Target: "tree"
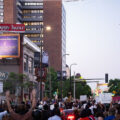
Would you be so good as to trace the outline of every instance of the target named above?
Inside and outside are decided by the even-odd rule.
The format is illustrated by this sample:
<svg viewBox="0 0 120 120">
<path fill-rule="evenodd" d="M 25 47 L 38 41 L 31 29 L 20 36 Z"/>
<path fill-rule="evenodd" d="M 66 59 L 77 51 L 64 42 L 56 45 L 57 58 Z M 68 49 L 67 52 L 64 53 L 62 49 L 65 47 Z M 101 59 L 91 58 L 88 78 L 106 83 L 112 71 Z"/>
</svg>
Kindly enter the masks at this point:
<svg viewBox="0 0 120 120">
<path fill-rule="evenodd" d="M 116 95 L 120 95 L 120 79 L 113 79 L 115 80 L 112 79 L 110 80 L 108 85 L 109 89 L 108 91 L 114 93 Z"/>
<path fill-rule="evenodd" d="M 5 82 L 4 80 L 3 87 L 4 91 L 8 90 L 13 94 L 15 94 L 17 90 L 21 91 L 22 93 L 23 89 L 24 88 L 28 88 L 34 85 L 29 81 L 28 77 L 24 74 L 18 74 L 13 72 L 12 71 L 9 75 L 7 80 Z"/>
<path fill-rule="evenodd" d="M 54 72 L 56 71 L 52 68 L 50 68 L 47 76 L 47 80 L 45 84 L 45 89 L 46 91 L 50 91 L 50 79 L 51 81 L 51 92 L 53 98 L 53 94 L 56 92 L 57 92 L 59 97 L 61 96 L 61 80 L 57 80 L 57 72 Z M 81 94 L 82 95 L 85 95 L 90 96 L 91 94 L 91 88 L 87 85 L 85 81 L 81 81 L 80 83 L 76 83 L 76 97 L 79 98 Z M 68 96 L 68 94 L 70 91 L 70 79 L 66 79 L 68 80 L 63 80 L 63 88 L 62 86 L 63 94 L 63 98 L 67 96 Z M 72 85 L 72 92 L 73 90 L 73 83 Z M 72 76 L 72 80 L 73 82 L 73 78 Z"/>
<path fill-rule="evenodd" d="M 85 95 L 90 96 L 91 94 L 91 89 L 86 83 L 86 81 L 81 81 L 77 83 L 76 81 L 76 98 L 80 98 L 80 95 Z M 63 85 L 64 83 L 63 92 L 64 97 L 67 96 L 68 96 L 68 92 L 70 91 L 70 80 L 68 79 L 65 81 L 64 81 Z M 74 84 L 73 86 L 74 82 L 72 85 L 72 92 L 73 90 Z M 72 76 L 72 80 L 73 82 L 73 78 Z"/>
<path fill-rule="evenodd" d="M 82 95 L 85 95 L 90 96 L 91 94 L 91 89 L 86 83 L 86 81 L 82 81 L 78 83 L 76 83 L 76 98 L 79 98 L 81 94 Z"/>
<path fill-rule="evenodd" d="M 49 68 L 48 74 L 47 74 L 47 80 L 45 84 L 45 91 L 47 91 L 46 93 L 47 93 L 46 95 L 50 97 L 50 94 L 53 95 L 55 91 L 56 92 L 58 88 L 58 81 L 57 81 L 57 72 L 55 72 L 55 70 L 53 68 Z M 52 92 L 50 93 L 50 91 Z M 51 88 L 51 91 L 50 88 Z M 49 90 L 49 93 L 48 93 Z M 50 81 L 52 81 L 50 82 Z M 50 86 L 52 86 L 50 87 Z M 51 84 L 51 85 L 50 85 Z M 52 96 L 51 97 L 52 97 Z"/>
</svg>

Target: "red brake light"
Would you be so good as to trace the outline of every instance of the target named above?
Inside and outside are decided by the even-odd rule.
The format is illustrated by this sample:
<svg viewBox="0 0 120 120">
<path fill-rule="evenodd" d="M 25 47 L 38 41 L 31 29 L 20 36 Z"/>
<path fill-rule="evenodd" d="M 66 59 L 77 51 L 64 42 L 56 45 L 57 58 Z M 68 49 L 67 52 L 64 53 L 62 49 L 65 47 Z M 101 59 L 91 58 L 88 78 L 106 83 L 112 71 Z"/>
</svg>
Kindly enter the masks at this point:
<svg viewBox="0 0 120 120">
<path fill-rule="evenodd" d="M 60 107 L 60 112 L 63 113 L 63 109 L 61 108 Z"/>
<path fill-rule="evenodd" d="M 75 116 L 73 115 L 68 115 L 67 120 L 74 120 L 75 118 Z"/>
</svg>

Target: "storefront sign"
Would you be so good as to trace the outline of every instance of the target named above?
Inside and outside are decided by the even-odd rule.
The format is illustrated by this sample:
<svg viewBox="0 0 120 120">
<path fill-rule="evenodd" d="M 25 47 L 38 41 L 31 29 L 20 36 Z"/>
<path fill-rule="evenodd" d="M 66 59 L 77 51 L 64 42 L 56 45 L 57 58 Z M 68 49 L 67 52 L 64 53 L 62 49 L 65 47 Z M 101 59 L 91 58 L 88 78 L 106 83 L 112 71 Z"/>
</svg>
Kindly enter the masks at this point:
<svg viewBox="0 0 120 120">
<path fill-rule="evenodd" d="M 12 32 L 16 31 L 19 32 L 17 31 L 21 32 L 24 32 L 25 30 L 25 25 L 23 24 L 0 24 L 0 31 L 4 32 L 5 31 L 14 31 Z"/>
<path fill-rule="evenodd" d="M 20 55 L 20 36 L 17 34 L 7 34 L 9 35 L 3 34 L 5 35 L 0 35 L 0 58 L 18 58 Z"/>
<path fill-rule="evenodd" d="M 0 70 L 0 80 L 4 80 L 8 78 L 8 72 L 1 72 Z"/>
</svg>

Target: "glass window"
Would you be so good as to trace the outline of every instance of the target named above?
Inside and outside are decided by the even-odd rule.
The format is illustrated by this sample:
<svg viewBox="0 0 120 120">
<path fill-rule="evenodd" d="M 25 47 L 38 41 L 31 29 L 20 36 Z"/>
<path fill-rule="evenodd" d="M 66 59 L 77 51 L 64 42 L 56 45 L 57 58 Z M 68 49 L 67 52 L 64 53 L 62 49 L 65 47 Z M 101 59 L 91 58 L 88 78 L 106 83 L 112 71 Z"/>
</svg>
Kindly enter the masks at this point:
<svg viewBox="0 0 120 120">
<path fill-rule="evenodd" d="M 0 23 L 4 22 L 3 21 L 3 19 L 0 19 Z"/>
<path fill-rule="evenodd" d="M 29 73 L 33 73 L 33 59 L 31 58 L 29 58 L 28 65 Z"/>
<path fill-rule="evenodd" d="M 24 55 L 24 71 L 28 72 L 28 56 L 26 55 Z"/>
<path fill-rule="evenodd" d="M 43 13 L 43 10 L 40 10 L 40 13 Z"/>
<path fill-rule="evenodd" d="M 0 13 L 1 16 L 3 16 L 3 13 Z"/>
<path fill-rule="evenodd" d="M 0 8 L 3 8 L 3 5 L 0 5 Z"/>
<path fill-rule="evenodd" d="M 29 24 L 26 22 L 24 22 L 24 25 L 27 26 Z"/>
</svg>

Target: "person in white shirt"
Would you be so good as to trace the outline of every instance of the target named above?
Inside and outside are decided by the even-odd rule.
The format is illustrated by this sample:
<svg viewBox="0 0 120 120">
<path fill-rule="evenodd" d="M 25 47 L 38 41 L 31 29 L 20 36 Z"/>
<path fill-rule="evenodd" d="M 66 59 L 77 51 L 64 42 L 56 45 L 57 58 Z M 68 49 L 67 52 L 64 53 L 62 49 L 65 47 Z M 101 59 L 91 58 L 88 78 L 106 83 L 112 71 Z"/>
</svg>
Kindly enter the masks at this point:
<svg viewBox="0 0 120 120">
<path fill-rule="evenodd" d="M 6 110 L 2 112 L 0 112 L 0 120 L 2 120 L 3 116 L 7 115 L 8 113 Z"/>
</svg>

